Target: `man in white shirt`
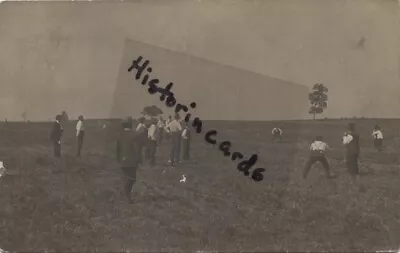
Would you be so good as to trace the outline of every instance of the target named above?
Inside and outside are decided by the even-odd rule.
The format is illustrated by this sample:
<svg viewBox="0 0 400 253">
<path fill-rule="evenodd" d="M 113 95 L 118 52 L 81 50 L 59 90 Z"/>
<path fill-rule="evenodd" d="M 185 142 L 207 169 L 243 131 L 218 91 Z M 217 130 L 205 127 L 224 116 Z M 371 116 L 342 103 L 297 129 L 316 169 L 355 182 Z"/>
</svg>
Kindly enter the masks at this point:
<svg viewBox="0 0 400 253">
<path fill-rule="evenodd" d="M 180 119 L 179 114 L 175 114 L 175 116 L 173 120 L 166 126 L 166 129 L 170 132 L 172 141 L 171 146 L 170 160 L 168 162 L 173 166 L 175 162 L 176 163 L 180 163 L 180 153 L 181 135 L 182 129 L 183 131 L 181 124 L 178 119 Z"/>
<path fill-rule="evenodd" d="M 155 159 L 157 144 L 158 128 L 157 123 L 157 119 L 152 119 L 152 121 L 150 126 L 148 129 L 148 142 L 147 149 L 150 165 L 150 166 L 154 166 L 155 164 Z"/>
<path fill-rule="evenodd" d="M 304 168 L 303 175 L 304 180 L 307 176 L 311 168 L 314 163 L 319 162 L 323 165 L 327 178 L 332 178 L 331 173 L 328 161 L 325 154 L 327 149 L 331 149 L 328 145 L 327 143 L 323 142 L 323 140 L 322 136 L 317 136 L 315 141 L 311 144 L 310 149 L 310 155 L 308 160 Z"/>
<path fill-rule="evenodd" d="M 380 127 L 378 125 L 374 127 L 372 134 L 374 142 L 374 147 L 380 152 L 382 150 L 383 138 L 383 134 Z"/>
<path fill-rule="evenodd" d="M 170 132 L 168 128 L 167 129 L 167 125 L 172 121 L 172 116 L 168 116 L 168 119 L 166 120 L 165 121 L 164 127 L 165 139 L 168 140 L 171 138 Z"/>
<path fill-rule="evenodd" d="M 279 140 L 281 141 L 282 139 L 282 137 L 283 131 L 279 128 L 276 127 L 272 129 L 272 137 L 274 142 L 277 142 L 275 141 Z"/>
<path fill-rule="evenodd" d="M 138 119 L 138 123 L 136 128 L 136 132 L 140 134 L 141 133 L 142 133 L 146 132 L 147 128 L 145 124 L 144 123 L 145 118 L 142 117 Z"/>
<path fill-rule="evenodd" d="M 182 151 L 183 149 L 182 156 L 183 160 L 189 160 L 190 158 L 190 151 L 191 133 L 190 128 L 186 122 L 184 122 L 183 125 L 184 125 L 182 133 Z"/>
<path fill-rule="evenodd" d="M 76 126 L 77 146 L 77 156 L 80 157 L 81 155 L 81 150 L 83 145 L 84 135 L 84 119 L 82 115 L 81 114 L 78 118 L 78 121 Z"/>
</svg>

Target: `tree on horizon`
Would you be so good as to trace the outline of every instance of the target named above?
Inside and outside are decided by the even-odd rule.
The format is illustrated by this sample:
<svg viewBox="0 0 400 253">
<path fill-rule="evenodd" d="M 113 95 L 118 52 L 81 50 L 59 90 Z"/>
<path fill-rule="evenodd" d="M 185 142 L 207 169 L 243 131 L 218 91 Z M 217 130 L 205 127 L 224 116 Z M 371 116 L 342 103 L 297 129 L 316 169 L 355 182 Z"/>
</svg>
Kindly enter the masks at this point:
<svg viewBox="0 0 400 253">
<path fill-rule="evenodd" d="M 327 96 L 328 89 L 324 84 L 318 83 L 317 83 L 313 85 L 312 92 L 309 93 L 309 100 L 311 105 L 309 111 L 309 113 L 313 115 L 313 120 L 317 119 L 316 118 L 316 114 L 322 114 L 325 108 L 326 109 L 327 108 L 328 94 Z"/>
<path fill-rule="evenodd" d="M 22 118 L 25 123 L 27 120 L 27 113 L 25 110 L 21 115 Z"/>
<path fill-rule="evenodd" d="M 163 112 L 161 109 L 154 105 L 151 106 L 148 106 L 144 107 L 143 111 L 141 112 L 142 116 L 145 116 L 156 117 L 164 113 Z"/>
</svg>

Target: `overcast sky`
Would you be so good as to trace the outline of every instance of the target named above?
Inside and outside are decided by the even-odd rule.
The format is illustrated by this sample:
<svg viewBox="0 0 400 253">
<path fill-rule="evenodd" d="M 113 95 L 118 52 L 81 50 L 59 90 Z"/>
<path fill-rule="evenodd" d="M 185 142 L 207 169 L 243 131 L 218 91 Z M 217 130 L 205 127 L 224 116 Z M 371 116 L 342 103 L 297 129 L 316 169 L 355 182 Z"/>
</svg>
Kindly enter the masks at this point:
<svg viewBox="0 0 400 253">
<path fill-rule="evenodd" d="M 392 0 L 312 0 L 238 1 L 234 0 L 204 1 L 188 1 L 160 0 L 152 1 L 88 3 L 78 2 L 39 2 L 3 2 L 0 7 L 0 116 L 18 120 L 22 111 L 27 110 L 29 119 L 48 119 L 61 110 L 67 110 L 73 118 L 82 113 L 88 117 L 108 117 L 111 112 L 125 45 L 127 39 L 193 56 L 293 83 L 310 87 L 318 81 L 329 87 L 329 108 L 324 115 L 329 117 L 352 116 L 389 117 L 400 117 L 400 33 L 399 2 Z M 227 114 L 237 119 L 247 119 L 248 111 Z M 265 94 L 254 89 L 251 96 L 260 101 L 265 98 Z M 207 97 L 203 96 L 197 103 L 207 106 Z M 221 111 L 212 116 L 224 118 Z M 269 120 L 261 114 L 260 119 Z"/>
</svg>

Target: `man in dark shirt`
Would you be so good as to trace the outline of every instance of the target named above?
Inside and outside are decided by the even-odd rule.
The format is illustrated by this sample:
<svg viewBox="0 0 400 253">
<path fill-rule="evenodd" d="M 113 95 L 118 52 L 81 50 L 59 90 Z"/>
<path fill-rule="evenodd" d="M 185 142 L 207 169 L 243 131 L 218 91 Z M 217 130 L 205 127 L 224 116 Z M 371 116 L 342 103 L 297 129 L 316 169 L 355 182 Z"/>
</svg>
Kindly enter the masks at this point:
<svg viewBox="0 0 400 253">
<path fill-rule="evenodd" d="M 351 122 L 348 126 L 348 132 L 344 134 L 343 141 L 344 146 L 345 144 L 346 150 L 346 154 L 345 158 L 346 162 L 346 165 L 350 174 L 353 178 L 354 179 L 356 179 L 356 177 L 359 173 L 358 160 L 360 151 L 359 142 L 359 136 L 356 132 L 355 129 L 355 125 Z"/>
<path fill-rule="evenodd" d="M 63 129 L 61 125 L 61 122 L 62 116 L 57 114 L 55 122 L 53 123 L 53 127 L 50 136 L 50 140 L 52 141 L 53 145 L 54 156 L 58 158 L 61 158 L 61 139 L 63 131 Z"/>
<path fill-rule="evenodd" d="M 134 185 L 136 181 L 136 174 L 139 162 L 139 144 L 140 136 L 137 132 L 132 129 L 132 118 L 127 118 L 123 123 L 123 129 L 120 134 L 119 138 L 117 142 L 117 160 L 121 168 L 125 178 L 124 192 L 129 203 L 132 203 L 131 198 L 131 193 Z"/>
</svg>

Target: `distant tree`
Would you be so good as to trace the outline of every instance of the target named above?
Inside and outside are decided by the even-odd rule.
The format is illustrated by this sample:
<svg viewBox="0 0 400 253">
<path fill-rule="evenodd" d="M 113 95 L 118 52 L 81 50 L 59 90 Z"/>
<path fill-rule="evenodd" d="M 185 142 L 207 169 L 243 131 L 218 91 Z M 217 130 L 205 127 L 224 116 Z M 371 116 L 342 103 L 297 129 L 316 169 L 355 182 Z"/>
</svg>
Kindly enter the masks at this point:
<svg viewBox="0 0 400 253">
<path fill-rule="evenodd" d="M 164 113 L 163 112 L 161 109 L 154 105 L 150 106 L 146 106 L 141 113 L 143 117 L 144 116 L 156 117 L 158 116 Z"/>
<path fill-rule="evenodd" d="M 62 117 L 62 122 L 68 122 L 69 121 L 69 117 L 66 111 L 62 111 L 61 115 Z"/>
<path fill-rule="evenodd" d="M 327 108 L 328 94 L 327 96 L 328 88 L 322 84 L 316 83 L 313 87 L 311 92 L 309 94 L 310 108 L 308 113 L 313 114 L 313 118 L 315 121 L 316 115 L 316 114 L 320 114 Z"/>
<path fill-rule="evenodd" d="M 27 113 L 25 112 L 24 111 L 21 115 L 22 118 L 25 123 L 27 120 Z"/>
</svg>

